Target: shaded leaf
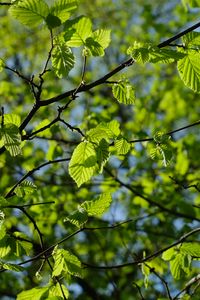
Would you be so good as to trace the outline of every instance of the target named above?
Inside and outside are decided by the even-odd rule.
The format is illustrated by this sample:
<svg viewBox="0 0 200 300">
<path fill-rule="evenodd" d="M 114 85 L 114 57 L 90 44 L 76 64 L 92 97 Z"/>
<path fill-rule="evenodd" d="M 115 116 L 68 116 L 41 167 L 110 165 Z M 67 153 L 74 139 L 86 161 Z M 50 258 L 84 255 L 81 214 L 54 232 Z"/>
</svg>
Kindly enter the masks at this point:
<svg viewBox="0 0 200 300">
<path fill-rule="evenodd" d="M 39 288 L 35 288 L 25 291 L 24 291 L 17 295 L 17 300 L 30 300 L 30 299 L 34 300 L 38 300 L 42 299 L 46 294 L 47 296 L 48 288 L 49 287 L 37 287 Z"/>
</svg>

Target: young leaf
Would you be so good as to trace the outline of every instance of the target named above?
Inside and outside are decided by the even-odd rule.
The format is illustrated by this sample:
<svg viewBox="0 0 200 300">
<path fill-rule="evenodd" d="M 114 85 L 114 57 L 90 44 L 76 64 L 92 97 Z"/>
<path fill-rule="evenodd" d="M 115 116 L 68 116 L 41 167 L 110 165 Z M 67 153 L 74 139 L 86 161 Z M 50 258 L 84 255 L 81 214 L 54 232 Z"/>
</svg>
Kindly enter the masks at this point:
<svg viewBox="0 0 200 300">
<path fill-rule="evenodd" d="M 71 15 L 77 8 L 77 1 L 73 0 L 57 0 L 50 8 L 50 13 L 54 16 L 58 17 L 61 21 L 61 23 L 62 23 L 68 20 Z"/>
<path fill-rule="evenodd" d="M 21 150 L 20 146 L 21 142 L 21 137 L 19 133 L 19 130 L 17 126 L 13 124 L 4 124 L 3 128 L 1 128 L 1 132 L 3 142 L 6 149 L 10 152 L 11 156 L 15 156 L 21 154 Z"/>
<path fill-rule="evenodd" d="M 55 298 L 52 296 L 58 296 L 54 299 L 63 299 L 63 295 L 62 292 L 63 292 L 67 300 L 69 297 L 69 292 L 65 286 L 66 285 L 62 284 L 56 283 L 56 284 L 50 287 L 49 290 L 48 298 L 49 300 L 52 299 L 52 300 Z"/>
<path fill-rule="evenodd" d="M 92 24 L 89 18 L 82 16 L 70 21 L 68 21 L 64 24 L 66 24 L 66 31 L 64 35 L 64 38 L 66 42 L 69 47 L 79 47 L 86 44 L 85 43 L 86 39 L 91 36 L 92 32 Z"/>
<path fill-rule="evenodd" d="M 97 161 L 100 169 L 99 172 L 102 173 L 104 165 L 105 165 L 109 158 L 110 154 L 108 150 L 109 149 L 109 145 L 105 139 L 102 139 L 97 147 L 95 147 L 97 155 Z"/>
<path fill-rule="evenodd" d="M 185 255 L 181 253 L 176 253 L 176 255 L 170 262 L 170 269 L 173 277 L 178 280 L 179 279 L 180 279 L 182 271 L 184 271 L 185 264 L 184 263 Z"/>
<path fill-rule="evenodd" d="M 63 254 L 65 262 L 65 270 L 70 274 L 74 276 L 81 277 L 83 277 L 83 274 L 80 260 L 74 255 L 69 252 L 70 251 L 64 250 L 63 249 Z"/>
<path fill-rule="evenodd" d="M 37 287 L 26 291 L 24 291 L 17 295 L 17 299 L 15 300 L 38 300 L 47 298 L 48 287 L 41 287 L 37 288 Z"/>
<path fill-rule="evenodd" d="M 75 149 L 69 164 L 69 172 L 70 176 L 74 179 L 77 184 L 78 188 L 79 187 L 84 183 L 88 181 L 94 174 L 98 167 L 97 162 L 97 157 L 95 149 L 93 144 L 89 142 L 81 142 Z"/>
<path fill-rule="evenodd" d="M 197 51 L 200 47 L 200 33 L 198 32 L 193 31 L 188 33 L 182 37 L 182 40 L 186 49 L 197 49 Z"/>
<path fill-rule="evenodd" d="M 63 251 L 65 250 L 62 249 L 55 249 L 53 252 L 53 256 L 55 263 L 53 269 L 52 277 L 53 276 L 59 276 L 62 272 L 64 268 L 65 263 L 63 255 Z"/>
<path fill-rule="evenodd" d="M 131 145 L 130 147 L 130 143 L 128 143 L 126 139 L 122 138 L 118 140 L 116 140 L 116 141 L 114 145 L 114 146 L 116 150 L 118 155 L 123 155 L 127 154 L 130 149 Z"/>
<path fill-rule="evenodd" d="M 141 63 L 143 64 L 149 61 L 150 56 L 149 55 L 149 48 L 148 50 L 149 44 L 140 43 L 136 41 L 135 41 L 133 45 L 134 46 L 129 47 L 127 51 L 128 56 L 129 55 L 139 63 Z"/>
<path fill-rule="evenodd" d="M 200 245 L 197 243 L 191 243 L 187 242 L 189 243 L 184 243 L 182 244 L 180 249 L 181 253 L 187 254 L 191 256 L 198 257 L 200 257 Z"/>
<path fill-rule="evenodd" d="M 133 86 L 128 82 L 118 82 L 120 83 L 115 83 L 112 88 L 113 95 L 120 103 L 127 104 L 134 104 L 135 98 L 135 92 Z"/>
<path fill-rule="evenodd" d="M 96 128 L 100 129 L 105 131 L 109 139 L 114 139 L 119 136 L 120 132 L 120 128 L 119 128 L 120 126 L 119 122 L 116 120 L 112 120 L 112 121 L 107 123 L 103 122 L 99 124 Z M 106 140 L 106 137 L 105 138 Z"/>
<path fill-rule="evenodd" d="M 99 144 L 102 139 L 107 140 L 105 141 L 109 142 L 109 136 L 107 132 L 107 129 L 102 126 L 100 125 L 102 124 L 99 125 L 95 128 L 93 128 L 88 131 L 86 136 L 88 141 L 98 144 Z"/>
<path fill-rule="evenodd" d="M 85 42 L 85 45 L 88 51 L 87 50 L 87 55 L 96 56 L 103 56 L 104 54 L 104 50 L 102 46 L 96 41 L 91 37 L 88 37 Z"/>
<path fill-rule="evenodd" d="M 101 217 L 105 211 L 109 208 L 112 201 L 112 199 L 111 194 L 107 193 L 105 194 L 101 194 L 99 198 L 100 199 L 90 201 L 86 201 L 81 204 L 81 207 L 87 211 L 88 215 L 92 215 L 91 216 L 95 215 L 99 217 Z"/>
<path fill-rule="evenodd" d="M 62 78 L 63 76 L 67 76 L 69 72 L 74 66 L 75 60 L 72 52 L 70 48 L 60 39 L 58 40 L 57 40 L 54 48 L 52 52 L 52 64 L 54 71 L 59 78 Z"/>
<path fill-rule="evenodd" d="M 43 0 L 37 1 L 39 0 L 23 0 L 25 1 L 20 1 L 13 5 L 11 7 L 9 10 L 12 16 L 15 18 L 23 24 L 30 27 L 34 27 L 37 26 L 42 23 L 47 16 L 49 12 L 49 8 L 45 1 Z"/>
<path fill-rule="evenodd" d="M 19 127 L 21 123 L 21 119 L 19 115 L 15 114 L 4 114 L 4 124 L 12 124 L 18 127 Z M 0 115 L 0 122 L 2 122 L 2 118 Z"/>
<path fill-rule="evenodd" d="M 15 188 L 15 192 L 18 197 L 25 197 L 23 196 L 31 194 L 37 189 L 36 185 L 35 185 L 30 181 L 26 180 L 25 179 L 22 183 Z"/>
<path fill-rule="evenodd" d="M 180 76 L 186 86 L 190 88 L 195 92 L 200 92 L 200 53 L 195 50 L 189 50 L 188 49 L 187 54 L 183 59 L 179 60 L 177 65 L 179 73 Z"/>
<path fill-rule="evenodd" d="M 54 276 L 58 276 L 59 275 L 63 272 L 68 273 L 75 276 L 82 277 L 82 272 L 81 263 L 77 257 L 69 252 L 69 251 L 62 249 L 57 249 L 57 247 L 54 251 L 53 255 L 55 262 L 52 275 Z"/>
<path fill-rule="evenodd" d="M 78 227 L 79 228 L 80 228 L 87 222 L 88 218 L 88 213 L 81 207 L 79 207 L 78 210 L 77 210 L 73 212 L 67 217 L 64 220 L 64 222 L 68 221 L 72 224 Z"/>
<path fill-rule="evenodd" d="M 109 45 L 111 40 L 110 35 L 111 31 L 109 30 L 103 29 L 99 29 L 93 32 L 91 37 L 97 42 L 99 43 L 97 44 L 100 44 L 103 49 L 107 48 Z"/>
</svg>

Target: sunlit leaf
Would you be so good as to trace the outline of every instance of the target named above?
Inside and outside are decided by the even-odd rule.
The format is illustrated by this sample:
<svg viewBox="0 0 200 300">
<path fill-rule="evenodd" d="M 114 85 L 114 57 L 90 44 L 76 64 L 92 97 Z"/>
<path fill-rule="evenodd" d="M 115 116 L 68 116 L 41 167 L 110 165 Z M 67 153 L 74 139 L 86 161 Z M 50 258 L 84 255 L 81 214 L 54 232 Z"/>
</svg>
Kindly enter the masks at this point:
<svg viewBox="0 0 200 300">
<path fill-rule="evenodd" d="M 85 202 L 81 204 L 81 207 L 85 209 L 89 215 L 95 215 L 100 217 L 101 216 L 102 216 L 105 211 L 110 207 L 112 200 L 112 199 L 111 195 L 107 193 L 108 194 L 101 194 L 99 198 L 96 200 L 89 201 L 85 201 Z"/>
<path fill-rule="evenodd" d="M 89 142 L 81 142 L 75 149 L 69 164 L 69 172 L 70 176 L 74 179 L 78 186 L 79 187 L 84 183 L 88 181 L 94 174 L 97 169 L 97 157 L 95 149 L 93 144 Z"/>
<path fill-rule="evenodd" d="M 50 13 L 54 16 L 58 17 L 61 21 L 62 23 L 68 20 L 71 15 L 77 8 L 77 1 L 73 0 L 58 0 L 53 3 L 53 6 L 50 7 Z"/>
<path fill-rule="evenodd" d="M 178 67 L 179 74 L 185 85 L 190 88 L 195 92 L 200 92 L 200 53 L 194 50 L 189 50 L 191 51 L 188 51 L 186 56 L 182 59 L 178 61 L 177 67 Z"/>
<path fill-rule="evenodd" d="M 65 24 L 66 28 L 66 31 L 64 35 L 65 41 L 66 41 L 68 46 L 71 47 L 80 47 L 80 46 L 85 44 L 87 38 L 91 36 L 92 32 L 92 24 L 89 18 L 82 16 L 71 21 L 67 21 Z"/>
<path fill-rule="evenodd" d="M 127 154 L 130 149 L 131 145 L 130 147 L 130 143 L 128 143 L 126 139 L 122 138 L 118 140 L 116 140 L 116 141 L 114 145 L 114 146 L 116 150 L 118 155 L 123 155 Z"/>
<path fill-rule="evenodd" d="M 37 1 L 39 0 L 22 0 L 24 1 L 20 1 L 15 4 L 11 6 L 10 11 L 11 15 L 23 24 L 30 27 L 34 27 L 42 23 L 47 16 L 49 12 L 49 8 L 45 1 L 43 0 Z"/>
<path fill-rule="evenodd" d="M 72 52 L 70 48 L 61 40 L 56 40 L 55 46 L 52 52 L 52 64 L 54 71 L 59 78 L 61 78 L 68 75 L 69 71 L 74 67 L 75 60 Z"/>
<path fill-rule="evenodd" d="M 135 91 L 133 87 L 130 83 L 126 82 L 118 82 L 120 83 L 115 83 L 112 88 L 113 95 L 120 103 L 127 104 L 134 104 L 135 100 Z"/>
<path fill-rule="evenodd" d="M 48 287 L 38 287 L 37 289 L 37 287 L 26 291 L 24 291 L 17 295 L 17 300 L 31 300 L 29 299 L 35 300 L 39 300 L 43 298 L 44 300 L 44 296 L 47 295 L 48 289 Z"/>
</svg>

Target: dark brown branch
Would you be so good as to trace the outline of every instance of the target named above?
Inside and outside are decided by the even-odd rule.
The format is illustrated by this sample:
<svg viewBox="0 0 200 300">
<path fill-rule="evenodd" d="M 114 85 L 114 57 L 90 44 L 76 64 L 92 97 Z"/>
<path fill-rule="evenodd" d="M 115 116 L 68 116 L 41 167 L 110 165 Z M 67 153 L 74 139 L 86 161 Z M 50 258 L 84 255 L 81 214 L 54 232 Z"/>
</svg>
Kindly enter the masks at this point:
<svg viewBox="0 0 200 300">
<path fill-rule="evenodd" d="M 102 270 L 109 269 L 118 269 L 126 267 L 131 266 L 137 265 L 148 261 L 155 258 L 160 255 L 164 252 L 178 245 L 183 243 L 187 238 L 195 234 L 200 232 L 200 227 L 197 228 L 192 230 L 186 234 L 182 236 L 179 240 L 175 242 L 170 245 L 163 248 L 144 258 L 140 259 L 127 263 L 116 265 L 106 266 L 102 266 L 92 265 L 83 261 L 82 264 L 85 265 L 85 267 L 95 269 L 104 269 Z"/>
</svg>

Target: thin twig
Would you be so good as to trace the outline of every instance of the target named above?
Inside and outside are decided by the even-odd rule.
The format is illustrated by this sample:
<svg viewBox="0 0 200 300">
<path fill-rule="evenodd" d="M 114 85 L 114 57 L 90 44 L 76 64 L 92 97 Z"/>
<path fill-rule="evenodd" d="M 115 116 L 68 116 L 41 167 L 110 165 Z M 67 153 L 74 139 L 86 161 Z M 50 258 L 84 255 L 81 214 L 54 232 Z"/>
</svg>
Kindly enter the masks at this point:
<svg viewBox="0 0 200 300">
<path fill-rule="evenodd" d="M 70 158 L 64 158 L 62 159 L 58 159 L 49 161 L 42 164 L 37 167 L 36 167 L 29 171 L 16 183 L 15 184 L 5 196 L 6 200 L 7 199 L 13 196 L 15 188 L 19 185 L 27 178 L 33 174 L 35 172 L 48 165 L 53 164 L 59 163 L 61 162 L 65 162 L 70 160 Z"/>
</svg>

